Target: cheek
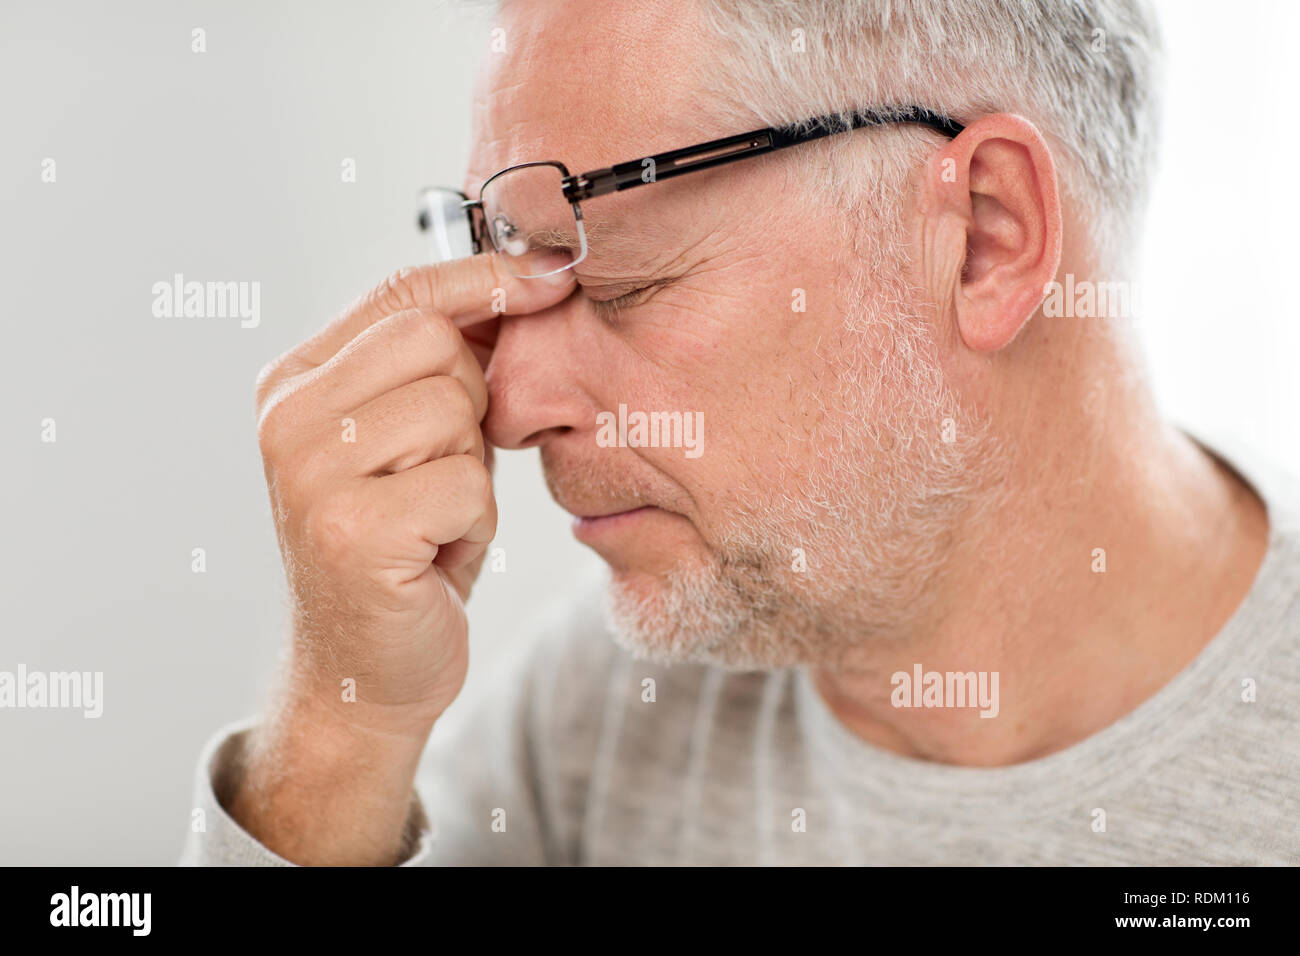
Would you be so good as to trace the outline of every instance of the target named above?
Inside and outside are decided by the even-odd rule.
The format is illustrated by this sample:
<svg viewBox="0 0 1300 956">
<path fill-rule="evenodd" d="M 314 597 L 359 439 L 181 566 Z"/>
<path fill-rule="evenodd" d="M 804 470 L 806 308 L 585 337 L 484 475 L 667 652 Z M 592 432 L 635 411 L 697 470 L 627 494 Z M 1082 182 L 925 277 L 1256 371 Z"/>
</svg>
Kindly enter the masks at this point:
<svg viewBox="0 0 1300 956">
<path fill-rule="evenodd" d="M 777 492 L 784 475 L 811 470 L 828 450 L 817 440 L 836 379 L 825 350 L 841 346 L 840 317 L 826 310 L 797 310 L 809 302 L 807 289 L 796 298 L 787 285 L 767 285 L 691 299 L 679 293 L 632 313 L 622 330 L 603 330 L 600 398 L 611 411 L 624 402 L 630 411 L 667 411 L 693 417 L 701 427 L 699 456 L 690 458 L 677 449 L 642 449 L 640 455 L 691 495 L 703 527 L 725 520 L 725 514 L 755 504 L 743 499 L 757 489 Z"/>
</svg>

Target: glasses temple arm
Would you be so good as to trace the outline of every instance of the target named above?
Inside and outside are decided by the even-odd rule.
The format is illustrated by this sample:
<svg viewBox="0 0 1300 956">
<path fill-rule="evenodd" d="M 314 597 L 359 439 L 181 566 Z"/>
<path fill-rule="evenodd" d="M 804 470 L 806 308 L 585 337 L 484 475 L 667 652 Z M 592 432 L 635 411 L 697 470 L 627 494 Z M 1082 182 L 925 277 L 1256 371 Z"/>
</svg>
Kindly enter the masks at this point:
<svg viewBox="0 0 1300 956">
<path fill-rule="evenodd" d="M 853 113 L 849 121 L 837 116 L 821 117 L 792 126 L 760 129 L 654 155 L 567 177 L 563 181 L 564 194 L 570 203 L 775 151 L 851 130 L 896 123 L 909 123 L 927 126 L 954 139 L 965 127 L 944 116 L 918 107 L 891 111 L 862 111 Z"/>
</svg>

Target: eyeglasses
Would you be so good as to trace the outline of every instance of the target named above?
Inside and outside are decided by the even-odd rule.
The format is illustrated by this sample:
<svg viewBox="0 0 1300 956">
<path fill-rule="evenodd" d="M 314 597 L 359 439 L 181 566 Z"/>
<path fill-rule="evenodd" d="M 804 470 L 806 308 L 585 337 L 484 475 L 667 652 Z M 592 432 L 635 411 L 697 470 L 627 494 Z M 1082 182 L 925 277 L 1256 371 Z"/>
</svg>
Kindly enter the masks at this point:
<svg viewBox="0 0 1300 956">
<path fill-rule="evenodd" d="M 497 172 L 483 183 L 477 201 L 452 188 L 432 187 L 420 191 L 417 224 L 427 241 L 430 261 L 441 262 L 477 254 L 490 246 L 500 255 L 511 273 L 522 278 L 536 278 L 564 271 L 585 260 L 588 248 L 580 201 L 775 151 L 861 128 L 894 124 L 915 124 L 929 127 L 953 139 L 965 128 L 953 120 L 923 108 L 909 107 L 894 110 L 853 112 L 848 119 L 835 116 L 817 118 L 789 126 L 764 128 L 573 175 L 562 162 L 550 161 L 520 163 Z M 528 253 L 540 250 L 559 254 L 562 265 L 542 272 Z"/>
</svg>

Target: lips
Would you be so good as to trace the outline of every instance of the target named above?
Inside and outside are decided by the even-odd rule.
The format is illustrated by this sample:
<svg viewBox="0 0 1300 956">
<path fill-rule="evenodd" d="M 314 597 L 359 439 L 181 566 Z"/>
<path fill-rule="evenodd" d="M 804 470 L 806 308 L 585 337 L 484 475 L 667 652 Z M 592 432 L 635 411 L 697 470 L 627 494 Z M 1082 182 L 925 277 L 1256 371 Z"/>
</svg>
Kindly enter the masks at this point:
<svg viewBox="0 0 1300 956">
<path fill-rule="evenodd" d="M 577 520 L 595 520 L 612 517 L 649 507 L 644 501 L 603 501 L 588 497 L 584 498 L 563 493 L 561 489 L 553 485 L 550 489 L 553 498 L 559 506 L 569 513 Z"/>
<path fill-rule="evenodd" d="M 637 528 L 646 516 L 659 510 L 649 506 L 635 508 L 592 516 L 575 516 L 572 527 L 575 535 L 579 540 L 594 547 L 601 547 L 601 543 L 607 544 L 612 541 L 627 540 L 625 536 Z"/>
<path fill-rule="evenodd" d="M 635 506 L 613 510 L 594 511 L 586 513 L 562 505 L 561 506 L 571 513 L 575 519 L 583 521 L 591 521 L 615 517 L 646 509 L 650 507 L 645 505 Z"/>
</svg>

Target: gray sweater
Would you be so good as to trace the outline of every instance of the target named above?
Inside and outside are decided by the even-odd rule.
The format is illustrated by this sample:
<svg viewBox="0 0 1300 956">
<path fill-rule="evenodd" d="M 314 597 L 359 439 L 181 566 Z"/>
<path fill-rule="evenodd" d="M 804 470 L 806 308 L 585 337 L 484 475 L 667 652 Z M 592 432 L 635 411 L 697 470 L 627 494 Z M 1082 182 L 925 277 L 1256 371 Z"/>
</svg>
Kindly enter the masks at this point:
<svg viewBox="0 0 1300 956">
<path fill-rule="evenodd" d="M 1254 486 L 1269 507 L 1269 549 L 1251 591 L 1221 632 L 1163 689 L 1107 728 L 1048 757 L 1001 768 L 960 767 L 911 759 L 867 744 L 839 723 L 825 707 L 804 670 L 739 673 L 701 666 L 660 666 L 633 659 L 612 642 L 604 627 L 598 588 L 587 589 L 500 670 L 490 691 L 454 706 L 433 732 L 417 784 L 407 865 L 508 864 L 830 864 L 1041 865 L 1300 864 L 1300 488 L 1295 480 L 1240 454 L 1226 458 Z M 188 865 L 290 865 L 242 831 L 214 798 L 254 717 L 220 729 L 203 748 L 193 805 L 204 810 L 205 831 L 190 833 L 181 862 Z M 1242 688 L 1253 679 L 1255 700 Z"/>
</svg>

